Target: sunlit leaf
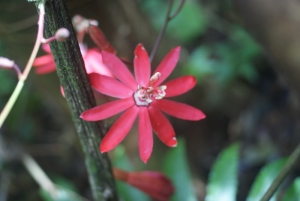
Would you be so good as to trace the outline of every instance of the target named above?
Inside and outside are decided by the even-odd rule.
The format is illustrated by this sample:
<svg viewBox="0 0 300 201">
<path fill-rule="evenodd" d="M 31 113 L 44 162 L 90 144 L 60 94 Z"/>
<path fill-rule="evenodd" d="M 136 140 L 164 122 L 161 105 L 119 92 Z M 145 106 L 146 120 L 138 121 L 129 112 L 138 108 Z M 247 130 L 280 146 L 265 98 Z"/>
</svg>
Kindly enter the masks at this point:
<svg viewBox="0 0 300 201">
<path fill-rule="evenodd" d="M 207 186 L 207 194 L 204 201 L 214 201 L 218 200 L 227 201 L 235 201 L 236 197 L 238 178 L 237 179 L 238 171 L 239 152 L 240 146 L 238 143 L 234 143 L 234 144 L 222 151 L 216 160 L 209 175 L 209 178 Z"/>
<path fill-rule="evenodd" d="M 286 159 L 280 159 L 268 164 L 262 168 L 255 180 L 252 186 L 249 194 L 247 198 L 247 201 L 259 201 L 268 189 L 275 178 L 286 162 Z M 271 201 L 275 201 L 276 193 L 275 194 L 270 200 Z"/>
<path fill-rule="evenodd" d="M 171 201 L 195 201 L 197 200 L 193 185 L 193 183 L 187 163 L 185 149 L 186 151 L 185 142 L 185 141 L 179 138 L 177 147 L 175 148 L 170 149 L 167 154 L 164 161 L 164 172 L 172 181 L 175 188 L 175 194 L 172 196 Z"/>
</svg>

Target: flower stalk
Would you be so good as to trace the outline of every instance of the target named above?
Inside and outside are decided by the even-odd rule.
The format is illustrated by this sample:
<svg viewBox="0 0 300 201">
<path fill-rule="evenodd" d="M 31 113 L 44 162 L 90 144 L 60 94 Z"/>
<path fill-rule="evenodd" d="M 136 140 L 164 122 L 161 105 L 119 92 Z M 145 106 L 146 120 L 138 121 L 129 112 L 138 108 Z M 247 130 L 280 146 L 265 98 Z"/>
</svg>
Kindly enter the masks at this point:
<svg viewBox="0 0 300 201">
<path fill-rule="evenodd" d="M 33 50 L 25 68 L 23 73 L 19 76 L 19 80 L 16 87 L 7 103 L 2 111 L 0 115 L 0 128 L 1 128 L 3 124 L 11 110 L 17 99 L 24 85 L 25 80 L 26 80 L 31 69 L 33 64 L 34 60 L 35 59 L 43 38 L 44 20 L 45 11 L 44 4 L 44 0 L 41 0 L 37 5 L 40 13 L 39 14 L 39 20 L 38 22 L 39 26 L 36 41 Z"/>
<path fill-rule="evenodd" d="M 99 144 L 103 133 L 99 124 L 87 122 L 79 118 L 80 114 L 84 111 L 95 106 L 96 103 L 92 91 L 85 69 L 75 32 L 72 25 L 66 5 L 65 0 L 58 0 L 54 1 L 47 1 L 45 5 L 46 12 L 47 14 L 45 18 L 45 33 L 46 37 L 50 37 L 55 34 L 55 31 L 62 27 L 67 28 L 70 32 L 70 38 L 64 42 L 60 42 L 54 41 L 50 43 L 51 51 L 55 60 L 57 73 L 64 91 L 66 100 L 69 106 L 73 121 L 75 125 L 84 153 L 85 161 L 89 177 L 92 193 L 96 201 L 113 201 L 117 200 L 117 197 L 115 185 L 110 163 L 106 154 L 101 154 L 99 151 Z"/>
</svg>

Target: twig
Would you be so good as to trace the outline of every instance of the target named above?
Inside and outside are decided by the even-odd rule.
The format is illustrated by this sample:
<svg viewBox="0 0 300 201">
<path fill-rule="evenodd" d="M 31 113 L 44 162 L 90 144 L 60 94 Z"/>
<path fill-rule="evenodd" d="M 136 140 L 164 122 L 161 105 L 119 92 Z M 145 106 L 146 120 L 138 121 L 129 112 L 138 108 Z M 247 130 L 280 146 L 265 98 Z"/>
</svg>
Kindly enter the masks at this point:
<svg viewBox="0 0 300 201">
<path fill-rule="evenodd" d="M 185 0 L 181 0 L 181 2 L 179 6 L 176 11 L 175 11 L 173 15 L 170 15 L 172 7 L 174 0 L 170 0 L 168 7 L 167 14 L 163 25 L 158 37 L 152 50 L 150 56 L 150 61 L 152 61 L 158 48 L 159 44 L 160 44 L 166 29 L 167 25 L 169 21 L 176 17 L 182 8 L 184 4 Z"/>
<path fill-rule="evenodd" d="M 39 185 L 39 186 L 47 192 L 48 192 L 51 197 L 55 200 L 60 200 L 61 195 L 62 195 L 66 196 L 60 192 L 63 191 L 67 192 L 70 197 L 68 198 L 70 199 L 74 198 L 78 198 L 81 200 L 88 201 L 87 199 L 82 197 L 74 192 L 57 185 L 53 183 L 43 170 L 38 164 L 31 156 L 27 154 L 23 154 L 21 158 L 21 160 L 29 173 L 33 178 Z"/>
<path fill-rule="evenodd" d="M 41 168 L 31 156 L 27 154 L 24 154 L 21 159 L 23 163 L 27 170 L 37 183 L 46 191 L 53 197 L 57 196 L 56 195 L 56 188 L 52 181 L 49 178 Z"/>
<path fill-rule="evenodd" d="M 261 199 L 260 201 L 268 201 L 272 196 L 284 180 L 288 174 L 293 168 L 298 161 L 299 163 L 300 157 L 300 143 L 288 159 L 285 165 L 281 170 L 278 175 L 274 180 L 269 188 Z"/>
</svg>

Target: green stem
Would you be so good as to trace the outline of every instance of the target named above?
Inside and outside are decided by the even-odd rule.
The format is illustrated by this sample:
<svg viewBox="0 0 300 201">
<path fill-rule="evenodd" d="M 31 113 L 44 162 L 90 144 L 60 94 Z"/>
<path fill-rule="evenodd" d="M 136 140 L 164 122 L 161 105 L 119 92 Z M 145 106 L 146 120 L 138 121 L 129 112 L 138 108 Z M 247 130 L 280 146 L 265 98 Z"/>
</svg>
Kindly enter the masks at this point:
<svg viewBox="0 0 300 201">
<path fill-rule="evenodd" d="M 287 176 L 289 173 L 298 162 L 299 162 L 300 158 L 300 143 L 288 159 L 285 165 L 281 170 L 267 191 L 261 199 L 260 201 L 269 201 L 272 196 Z"/>
<path fill-rule="evenodd" d="M 168 7 L 167 14 L 163 25 L 161 29 L 158 37 L 151 52 L 150 57 L 149 57 L 151 62 L 152 61 L 159 46 L 164 35 L 168 24 L 170 20 L 171 20 L 176 17 L 182 8 L 185 2 L 185 0 L 181 0 L 180 4 L 177 9 L 174 13 L 175 14 L 171 15 L 171 11 L 173 3 L 174 0 L 170 0 Z"/>
<path fill-rule="evenodd" d="M 1 128 L 3 124 L 11 110 L 17 99 L 20 93 L 21 92 L 24 85 L 24 83 L 23 79 L 19 79 L 19 80 L 16 87 L 5 106 L 2 111 L 0 115 L 0 128 Z"/>
<path fill-rule="evenodd" d="M 43 36 L 44 22 L 44 16 L 45 12 L 44 7 L 44 0 L 43 0 L 37 4 L 40 13 L 39 14 L 39 20 L 38 22 L 39 26 L 36 41 L 32 52 L 22 75 L 19 75 L 19 80 L 17 85 L 10 98 L 3 109 L 0 115 L 0 128 L 1 128 L 3 124 L 20 94 L 24 85 L 24 83 L 27 78 L 30 71 L 32 67 L 32 65 L 39 49 Z"/>
<path fill-rule="evenodd" d="M 87 122 L 79 118 L 80 114 L 84 111 L 93 107 L 95 107 L 96 103 L 92 91 L 85 69 L 84 64 L 74 30 L 71 22 L 66 4 L 64 0 L 56 0 L 54 1 L 47 1 L 45 7 L 46 11 L 45 20 L 45 33 L 46 37 L 50 37 L 54 35 L 57 29 L 64 27 L 70 31 L 70 37 L 64 42 L 59 42 L 55 41 L 50 43 L 51 50 L 56 62 L 57 73 L 64 91 L 66 100 L 68 104 L 83 150 L 91 188 L 95 201 L 116 201 L 117 197 L 114 179 L 112 174 L 111 167 L 107 154 L 101 154 L 99 150 L 99 144 L 103 133 L 99 124 L 94 122 Z"/>
</svg>

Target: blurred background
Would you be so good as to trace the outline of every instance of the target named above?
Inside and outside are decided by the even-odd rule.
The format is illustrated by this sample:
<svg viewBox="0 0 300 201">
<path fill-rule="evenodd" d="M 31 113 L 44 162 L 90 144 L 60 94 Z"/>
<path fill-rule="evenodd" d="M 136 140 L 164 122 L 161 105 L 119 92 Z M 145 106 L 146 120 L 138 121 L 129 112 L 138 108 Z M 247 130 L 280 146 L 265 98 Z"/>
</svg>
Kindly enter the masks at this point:
<svg viewBox="0 0 300 201">
<path fill-rule="evenodd" d="M 183 158 L 170 156 L 169 149 L 155 137 L 153 154 L 146 166 L 139 158 L 137 148 L 137 131 L 136 124 L 120 147 L 110 153 L 114 164 L 125 169 L 140 170 L 149 169 L 163 171 L 171 177 L 177 175 L 187 178 L 196 197 L 191 200 L 204 200 L 209 173 L 220 151 L 237 141 L 241 143 L 240 158 L 238 168 L 238 187 L 236 199 L 244 201 L 258 172 L 266 164 L 278 158 L 290 155 L 300 140 L 299 108 L 300 72 L 300 13 L 300 2 L 296 0 L 285 1 L 269 0 L 262 1 L 256 0 L 211 0 L 186 0 L 180 14 L 168 24 L 166 33 L 152 63 L 153 71 L 164 56 L 174 47 L 180 45 L 182 49 L 179 63 L 169 79 L 192 73 L 197 79 L 197 86 L 189 92 L 174 99 L 194 106 L 202 110 L 208 117 L 198 123 L 169 118 L 177 134 L 181 138 Z M 32 156 L 55 183 L 66 187 L 86 198 L 92 200 L 80 145 L 66 103 L 59 90 L 59 81 L 55 72 L 47 75 L 36 75 L 33 70 L 17 102 L 0 132 L 1 155 L 0 162 L 0 197 L 9 200 L 45 200 L 40 191 L 38 186 L 28 173 L 20 161 L 15 160 L 14 149 L 24 149 Z M 98 20 L 101 29 L 118 52 L 118 56 L 132 60 L 134 47 L 141 42 L 150 53 L 166 16 L 169 0 L 118 0 L 114 1 L 102 0 L 66 0 L 71 16 L 79 14 L 85 17 Z M 23 69 L 31 53 L 36 36 L 38 15 L 34 4 L 18 0 L 0 0 L 0 55 L 12 59 Z M 0 69 L 0 108 L 4 107 L 17 82 L 17 78 L 14 72 Z M 286 187 L 300 172 L 295 170 L 286 183 Z M 90 48 L 95 46 L 87 35 L 84 39 Z M 173 12 L 181 1 L 174 0 Z M 110 100 L 98 94 L 97 100 Z M 180 169 L 185 166 L 188 176 Z M 107 122 L 112 123 L 115 118 L 111 118 Z M 168 171 L 173 166 L 179 168 Z M 39 55 L 45 54 L 41 49 Z"/>
</svg>

